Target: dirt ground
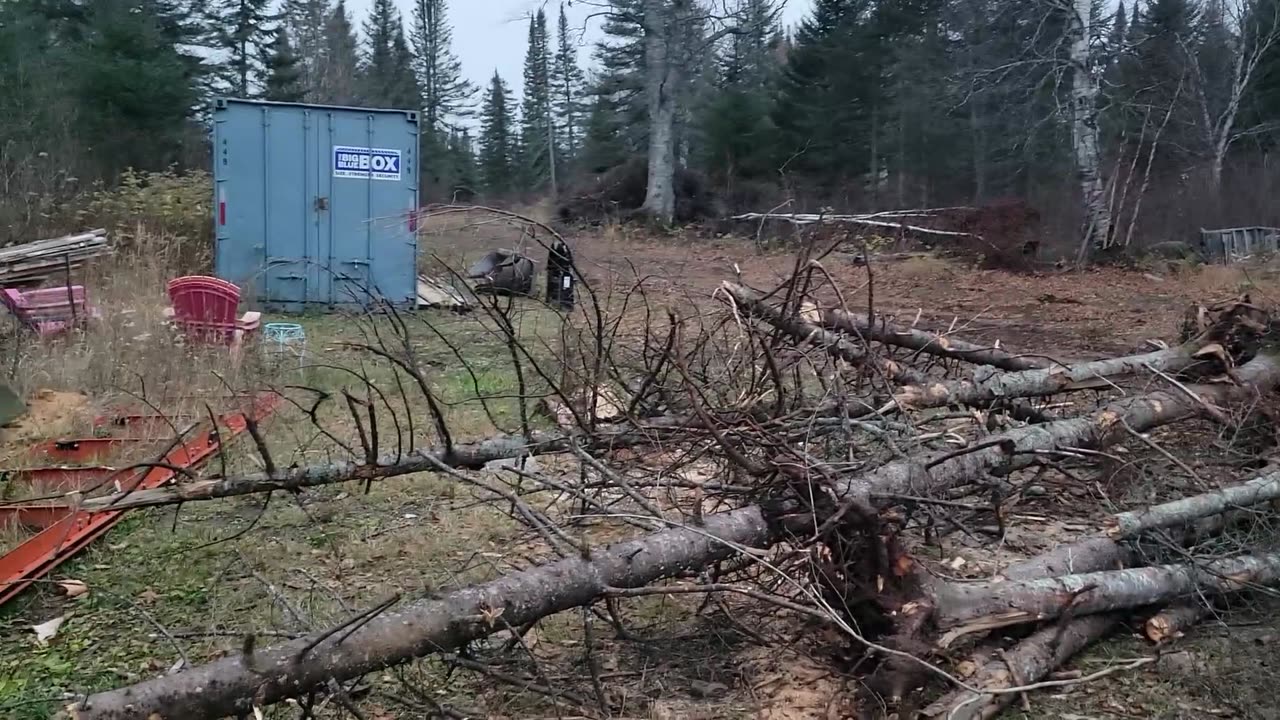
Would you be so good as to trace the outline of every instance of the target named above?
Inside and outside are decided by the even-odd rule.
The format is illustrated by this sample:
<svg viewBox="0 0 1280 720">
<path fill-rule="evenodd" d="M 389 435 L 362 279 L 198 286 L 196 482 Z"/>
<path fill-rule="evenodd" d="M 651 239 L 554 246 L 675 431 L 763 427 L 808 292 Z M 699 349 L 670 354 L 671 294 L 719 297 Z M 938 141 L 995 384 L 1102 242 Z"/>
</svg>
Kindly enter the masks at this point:
<svg viewBox="0 0 1280 720">
<path fill-rule="evenodd" d="M 475 581 L 528 563 L 545 552 L 507 518 L 443 477 L 410 477 L 363 487 L 333 485 L 294 499 L 244 498 L 183 508 L 130 513 L 125 522 L 33 590 L 0 610 L 0 717 L 47 718 L 65 694 L 113 687 L 235 652 L 247 631 L 280 638 L 324 626 L 398 591 L 410 597 Z M 550 700 L 533 685 L 550 684 L 580 693 L 578 705 L 595 706 L 602 691 L 619 718 L 825 720 L 851 716 L 857 683 L 843 643 L 809 624 L 734 600 L 695 618 L 688 604 L 657 596 L 627 604 L 629 639 L 616 638 L 602 619 L 574 612 L 542 624 L 522 643 L 529 657 L 511 670 L 536 674 L 541 682 L 514 688 L 428 660 L 371 677 L 356 695 L 364 717 L 375 719 L 431 717 L 431 702 L 453 708 L 454 716 L 506 718 L 573 717 L 575 704 Z M 1152 339 L 1174 340 L 1187 305 L 1248 291 L 1259 304 L 1280 307 L 1280 284 L 1270 268 L 1159 268 L 1152 272 L 1106 269 L 1033 275 L 974 269 L 926 256 L 871 263 L 870 278 L 846 250 L 821 260 L 853 309 L 873 308 L 932 330 L 1068 359 L 1128 353 Z M 1159 663 L 1087 684 L 1033 693 L 1028 710 L 1010 709 L 1010 718 L 1280 718 L 1280 700 L 1271 694 L 1270 680 L 1280 662 L 1280 628 L 1271 604 L 1260 601 L 1204 624 L 1174 644 Z M 590 283 L 621 296 L 637 277 L 650 278 L 650 295 L 679 309 L 712 304 L 719 282 L 739 278 L 762 289 L 781 282 L 795 266 L 793 253 L 757 253 L 744 239 L 655 238 L 615 227 L 569 238 Z M 483 371 L 479 377 L 463 375 L 440 344 L 424 341 L 427 362 L 442 372 L 444 390 L 459 399 L 472 391 L 510 392 L 501 370 L 504 349 L 469 318 L 437 318 L 448 338 L 467 346 Z M 1177 491 L 1161 479 L 1170 469 L 1153 465 L 1107 484 L 1107 496 L 1061 494 L 1021 510 L 1037 524 L 1052 516 L 1067 535 L 1085 524 L 1061 508 L 1076 508 L 1084 519 L 1106 501 L 1144 500 Z M 300 410 L 285 409 L 268 427 L 280 463 L 323 461 L 333 454 L 307 432 Z M 489 247 L 515 247 L 522 239 L 487 228 L 464 236 L 447 232 L 428 240 L 451 264 L 475 258 Z M 344 344 L 363 337 L 355 324 L 308 317 L 309 346 L 323 363 L 351 363 Z M 1087 675 L 1114 662 L 1155 652 L 1133 632 L 1121 631 L 1070 664 Z M 66 618 L 57 639 L 37 643 L 31 627 L 55 617 Z M 468 438 L 492 433 L 493 423 L 475 412 L 459 422 Z M 52 582 L 71 579 L 86 583 L 89 593 L 69 599 Z M 982 564 L 982 549 L 957 543 L 952 553 L 969 553 L 975 566 Z M 1210 473 L 1221 458 L 1206 451 L 1196 469 Z M 593 623 L 594 647 L 584 648 L 583 622 Z M 336 389 L 344 380 L 326 376 L 310 382 Z M 294 717 L 297 709 L 275 708 L 268 717 Z M 529 317 L 533 332 L 542 332 L 544 319 Z M 233 461 L 252 469 L 247 451 Z M 322 717 L 345 716 L 333 706 Z M 52 435 L 58 424 L 40 423 Z"/>
</svg>

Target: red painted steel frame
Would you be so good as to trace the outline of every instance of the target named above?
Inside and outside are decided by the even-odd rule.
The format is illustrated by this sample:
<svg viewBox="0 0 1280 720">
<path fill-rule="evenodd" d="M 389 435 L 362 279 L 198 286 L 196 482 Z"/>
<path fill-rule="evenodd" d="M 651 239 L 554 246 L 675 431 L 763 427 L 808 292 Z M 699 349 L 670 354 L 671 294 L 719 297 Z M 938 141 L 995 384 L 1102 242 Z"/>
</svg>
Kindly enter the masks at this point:
<svg viewBox="0 0 1280 720">
<path fill-rule="evenodd" d="M 60 518 L 43 517 L 38 519 L 49 523 L 43 530 L 0 558 L 0 605 L 10 600 L 40 577 L 74 555 L 121 520 L 125 511 L 108 511 L 96 513 L 64 511 Z M 245 431 L 247 427 L 245 414 L 237 412 L 220 417 L 222 428 L 212 428 L 205 422 L 187 443 L 174 449 L 165 456 L 163 463 L 182 468 L 196 467 L 216 454 L 222 443 L 233 439 Z M 158 487 L 174 481 L 176 474 L 173 470 L 158 467 L 134 472 L 120 482 L 123 487 L 141 489 Z M 276 393 L 265 393 L 254 398 L 249 414 L 255 420 L 261 420 L 274 411 L 282 399 Z"/>
</svg>

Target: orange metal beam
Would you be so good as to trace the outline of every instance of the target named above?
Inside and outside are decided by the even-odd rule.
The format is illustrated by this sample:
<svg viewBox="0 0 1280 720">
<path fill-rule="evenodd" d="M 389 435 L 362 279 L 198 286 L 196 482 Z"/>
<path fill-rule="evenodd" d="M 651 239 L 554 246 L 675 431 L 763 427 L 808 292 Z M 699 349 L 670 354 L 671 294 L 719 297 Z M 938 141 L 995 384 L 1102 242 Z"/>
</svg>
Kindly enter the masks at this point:
<svg viewBox="0 0 1280 720">
<path fill-rule="evenodd" d="M 125 511 L 111 511 L 91 514 L 66 508 L 60 518 L 42 518 L 50 523 L 43 530 L 0 558 L 0 606 L 11 599 L 39 578 L 78 552 L 117 523 Z M 221 417 L 221 428 L 211 427 L 205 422 L 189 441 L 168 453 L 163 460 L 165 464 L 183 468 L 196 467 L 215 455 L 224 442 L 228 442 L 247 430 L 245 414 L 237 412 Z M 158 487 L 175 480 L 176 473 L 168 467 L 137 471 L 121 481 L 121 487 L 143 489 Z M 281 397 L 274 393 L 264 393 L 255 398 L 249 413 L 255 421 L 265 418 L 278 407 Z"/>
</svg>

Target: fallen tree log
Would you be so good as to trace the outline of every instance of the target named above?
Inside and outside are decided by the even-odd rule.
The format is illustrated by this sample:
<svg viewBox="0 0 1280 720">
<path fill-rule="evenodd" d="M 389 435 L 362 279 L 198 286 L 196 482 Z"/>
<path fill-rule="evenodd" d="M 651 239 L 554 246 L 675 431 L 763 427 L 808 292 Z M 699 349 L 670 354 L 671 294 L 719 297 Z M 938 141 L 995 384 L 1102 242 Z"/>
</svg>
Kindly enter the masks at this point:
<svg viewBox="0 0 1280 720">
<path fill-rule="evenodd" d="M 422 601 L 395 614 L 370 621 L 344 640 L 342 628 L 264 650 L 249 657 L 230 658 L 174 675 L 94 696 L 70 707 L 77 719 L 102 718 L 208 718 L 246 710 L 250 700 L 266 704 L 321 686 L 452 647 L 489 634 L 597 600 L 610 587 L 636 587 L 732 556 L 740 546 L 765 547 L 785 537 L 780 528 L 769 527 L 762 508 L 752 507 L 704 516 L 700 527 L 663 531 L 613 546 L 586 558 L 571 558 L 516 573 L 433 600 Z M 1217 384 L 1190 387 L 1176 393 L 1157 392 L 1116 401 L 1090 416 L 1013 430 L 963 452 L 938 452 L 885 465 L 875 471 L 839 480 L 836 489 L 842 498 L 868 500 L 874 494 L 922 494 L 978 477 L 996 467 L 1025 466 L 1035 461 L 1036 453 L 1072 447 L 1099 447 L 1128 436 L 1124 426 L 1141 431 L 1205 413 L 1207 404 L 1246 400 L 1280 382 L 1280 370 L 1269 355 L 1260 355 L 1236 373 L 1241 385 Z M 269 478 L 255 482 L 224 478 L 208 481 L 200 492 L 149 504 L 163 504 L 288 488 Z M 291 488 L 343 481 L 326 472 L 292 474 Z M 375 467 L 350 469 L 375 474 L 383 471 Z M 799 525 L 812 530 L 811 521 Z"/>
<path fill-rule="evenodd" d="M 346 462 L 292 468 L 272 474 L 262 473 L 205 479 L 155 488 L 85 499 L 79 507 L 86 512 L 100 512 L 210 500 L 277 491 L 292 491 L 352 481 L 375 481 L 425 472 L 438 471 L 440 467 L 477 470 L 494 461 L 512 459 L 541 454 L 568 452 L 575 437 L 534 431 L 529 439 L 516 435 L 500 435 L 473 443 L 455 444 L 451 450 L 435 449 L 385 456 L 375 464 Z M 609 448 L 630 446 L 647 442 L 651 439 L 640 433 L 600 433 L 586 443 L 586 447 Z"/>
<path fill-rule="evenodd" d="M 1193 600 L 1175 605 L 1160 612 L 1148 619 L 1144 624 L 1144 634 L 1151 641 L 1157 644 L 1167 643 L 1211 614 L 1213 610 L 1209 604 Z"/>
<path fill-rule="evenodd" d="M 979 357 L 990 362 L 1021 367 L 1018 371 L 992 374 L 982 379 L 935 382 L 916 374 L 915 379 L 898 371 L 899 363 L 883 359 L 887 376 L 904 387 L 893 396 L 899 406 L 920 409 L 957 405 L 986 406 L 998 400 L 1044 397 L 1070 391 L 1106 389 L 1114 385 L 1110 379 L 1154 371 L 1177 372 L 1197 364 L 1201 352 L 1212 347 L 1214 338 L 1229 334 L 1234 315 L 1223 315 L 1222 327 L 1213 327 L 1183 345 L 1148 353 L 1093 361 L 1066 366 L 1046 361 L 1044 366 L 987 348 L 978 348 L 982 353 Z M 776 309 L 765 305 L 759 293 L 743 286 L 725 282 L 722 287 L 749 312 L 800 342 L 817 344 L 838 357 L 847 358 L 848 343 L 798 316 L 785 317 Z M 865 320 L 845 311 L 825 311 L 826 324 L 844 332 L 860 335 L 869 326 Z M 908 334 L 911 346 L 926 347 L 931 344 L 954 344 L 926 333 Z M 873 407 L 853 408 L 851 414 L 857 418 L 874 414 Z M 881 331 L 875 339 L 886 340 L 892 333 Z M 857 347 L 863 358 L 868 351 Z M 822 342 L 814 343 L 814 337 L 820 337 Z M 972 347 L 965 343 L 959 349 Z"/>
<path fill-rule="evenodd" d="M 988 347 L 904 326 L 896 325 L 881 317 L 869 323 L 866 316 L 837 309 L 820 310 L 821 325 L 831 330 L 864 337 L 884 344 L 900 347 L 922 353 L 1010 371 L 1022 371 L 1050 367 L 1056 363 L 1047 357 L 1013 354 L 997 347 Z"/>
<path fill-rule="evenodd" d="M 1188 386 L 1172 391 L 1160 391 L 1120 399 L 1087 416 L 1019 428 L 989 438 L 979 446 L 965 451 L 945 451 L 889 463 L 872 472 L 849 479 L 840 484 L 839 495 L 869 503 L 873 495 L 904 495 L 927 496 L 955 485 L 957 480 L 977 477 L 998 467 L 1009 472 L 1038 463 L 1044 454 L 1072 448 L 1099 449 L 1130 436 L 1130 431 L 1141 432 L 1195 417 L 1216 412 L 1215 407 L 1248 401 L 1280 384 L 1280 363 L 1270 355 L 1259 355 L 1237 370 L 1239 385 L 1222 383 Z"/>
<path fill-rule="evenodd" d="M 1280 580 L 1280 553 L 1218 560 L 1202 566 L 1183 564 L 1088 573 L 1051 578 L 995 583 L 947 585 L 936 593 L 934 618 L 936 626 L 945 633 L 938 643 L 944 647 L 959 637 L 1009 626 L 1049 620 L 1065 615 L 1089 615 L 1150 605 L 1163 605 L 1195 592 L 1220 594 L 1237 591 L 1249 583 L 1269 584 Z"/>
<path fill-rule="evenodd" d="M 901 384 L 922 384 L 928 377 L 916 369 L 870 353 L 864 344 L 856 344 L 848 338 L 828 330 L 797 315 L 785 316 L 777 309 L 768 305 L 762 293 L 738 284 L 726 282 L 720 286 L 746 314 L 764 321 L 801 343 L 815 346 L 853 365 L 863 365 L 870 363 L 885 376 L 887 380 Z"/>
<path fill-rule="evenodd" d="M 981 689 L 1002 690 L 1040 682 L 1051 672 L 1089 645 L 1105 636 L 1119 619 L 1116 615 L 1104 614 L 1075 619 L 1063 626 L 1052 625 L 1038 631 L 998 658 L 983 665 L 968 684 Z M 920 713 L 920 717 L 941 720 L 989 720 L 997 716 L 1018 697 L 1012 693 L 975 693 L 962 688 L 931 704 Z"/>
<path fill-rule="evenodd" d="M 1105 524 L 1105 533 L 1112 539 L 1128 539 L 1153 530 L 1187 525 L 1197 520 L 1234 510 L 1280 499 L 1280 470 L 1274 470 L 1242 484 L 1137 511 L 1121 513 L 1109 517 Z"/>
<path fill-rule="evenodd" d="M 571 557 L 424 600 L 374 618 L 348 633 L 341 627 L 261 650 L 248 652 L 121 689 L 92 695 L 67 707 L 67 715 L 75 720 L 194 720 L 252 713 L 252 706 L 273 704 L 336 680 L 340 682 L 417 657 L 456 648 L 509 627 L 517 627 L 555 613 L 591 603 L 613 588 L 635 588 L 738 555 L 742 548 L 766 547 L 775 535 L 757 507 L 709 515 L 698 527 L 670 529 L 592 551 L 591 557 Z"/>
<path fill-rule="evenodd" d="M 1113 384 L 1111 379 L 1158 371 L 1175 373 L 1198 362 L 1197 354 L 1206 340 L 1144 354 L 1099 360 L 1067 366 L 1057 365 L 1047 368 L 994 374 L 984 379 L 929 383 L 904 387 L 893 397 L 901 406 L 915 408 L 930 408 L 951 405 L 983 406 L 999 399 L 1045 397 L 1071 391 L 1104 389 Z"/>
<path fill-rule="evenodd" d="M 980 236 L 969 233 L 940 230 L 902 223 L 874 219 L 875 215 L 864 216 L 762 213 L 747 213 L 731 217 L 732 221 L 764 221 L 771 220 L 788 222 L 801 227 L 814 224 L 825 223 L 851 224 L 869 227 L 894 229 L 922 235 L 956 238 L 968 238 L 982 240 Z"/>
</svg>

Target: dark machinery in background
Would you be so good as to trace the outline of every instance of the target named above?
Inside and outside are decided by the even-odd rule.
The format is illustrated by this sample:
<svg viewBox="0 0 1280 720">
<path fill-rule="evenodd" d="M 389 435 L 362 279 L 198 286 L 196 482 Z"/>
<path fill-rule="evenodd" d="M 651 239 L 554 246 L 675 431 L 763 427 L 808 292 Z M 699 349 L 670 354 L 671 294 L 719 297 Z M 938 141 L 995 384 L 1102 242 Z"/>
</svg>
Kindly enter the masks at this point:
<svg viewBox="0 0 1280 720">
<path fill-rule="evenodd" d="M 517 252 L 506 249 L 499 249 L 489 253 L 469 268 L 466 278 L 475 281 L 474 290 L 479 293 L 488 293 L 500 295 L 532 296 L 535 265 L 531 259 Z M 565 243 L 557 241 L 548 251 L 546 282 L 546 303 L 553 308 L 562 311 L 572 311 L 575 303 L 576 280 L 572 252 Z"/>
</svg>

